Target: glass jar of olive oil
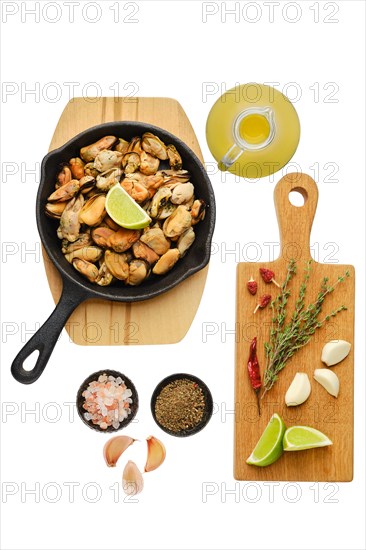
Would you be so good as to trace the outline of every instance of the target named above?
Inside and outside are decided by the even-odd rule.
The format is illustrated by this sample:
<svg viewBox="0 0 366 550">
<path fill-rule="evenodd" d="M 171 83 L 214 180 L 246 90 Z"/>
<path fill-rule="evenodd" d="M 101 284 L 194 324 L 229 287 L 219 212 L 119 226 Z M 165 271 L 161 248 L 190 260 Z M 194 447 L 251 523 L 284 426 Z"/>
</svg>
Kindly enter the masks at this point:
<svg viewBox="0 0 366 550">
<path fill-rule="evenodd" d="M 249 83 L 230 89 L 218 99 L 211 109 L 206 124 L 206 136 L 209 148 L 216 160 L 220 170 L 231 172 L 242 177 L 251 179 L 267 176 L 281 169 L 293 156 L 297 148 L 300 136 L 300 124 L 296 110 L 288 98 L 280 92 L 272 87 L 255 83 Z"/>
</svg>

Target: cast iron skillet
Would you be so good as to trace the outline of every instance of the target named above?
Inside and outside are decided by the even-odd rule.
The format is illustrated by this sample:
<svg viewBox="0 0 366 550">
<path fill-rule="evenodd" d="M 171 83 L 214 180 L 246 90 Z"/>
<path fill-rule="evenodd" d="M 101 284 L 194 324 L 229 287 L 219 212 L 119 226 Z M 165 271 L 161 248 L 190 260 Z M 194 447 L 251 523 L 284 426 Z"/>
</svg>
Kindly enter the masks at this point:
<svg viewBox="0 0 366 550">
<path fill-rule="evenodd" d="M 21 350 L 13 361 L 11 369 L 12 374 L 17 381 L 27 384 L 35 382 L 41 375 L 49 359 L 61 331 L 72 312 L 82 302 L 91 298 L 96 298 L 124 302 L 142 301 L 159 295 L 171 289 L 193 274 L 205 267 L 210 259 L 211 242 L 215 223 L 215 201 L 212 186 L 205 170 L 200 161 L 189 147 L 179 139 L 165 130 L 148 124 L 133 122 L 113 122 L 99 125 L 82 132 L 58 149 L 54 150 L 44 157 L 41 168 L 41 178 L 36 201 L 36 215 L 38 230 L 45 250 L 62 277 L 63 287 L 61 297 L 52 314 Z M 114 135 L 129 140 L 148 131 L 154 133 L 167 144 L 174 144 L 182 156 L 183 168 L 191 172 L 191 179 L 194 184 L 196 196 L 204 200 L 208 206 L 204 220 L 195 226 L 196 239 L 188 252 L 176 265 L 172 271 L 163 276 L 153 276 L 139 286 L 135 287 L 118 284 L 112 286 L 102 287 L 90 283 L 66 261 L 61 251 L 61 244 L 56 233 L 58 221 L 47 218 L 43 211 L 48 197 L 53 191 L 60 164 L 79 154 L 80 148 L 96 141 L 106 135 Z M 32 370 L 24 370 L 23 363 L 34 350 L 40 351 L 37 361 Z M 164 160 L 160 165 L 161 169 L 170 167 Z"/>
</svg>

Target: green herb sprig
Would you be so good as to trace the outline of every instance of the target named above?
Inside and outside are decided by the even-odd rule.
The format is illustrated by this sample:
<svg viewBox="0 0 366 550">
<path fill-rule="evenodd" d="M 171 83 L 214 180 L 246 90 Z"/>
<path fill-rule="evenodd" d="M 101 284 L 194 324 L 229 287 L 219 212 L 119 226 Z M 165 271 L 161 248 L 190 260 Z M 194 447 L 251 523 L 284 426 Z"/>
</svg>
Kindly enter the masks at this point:
<svg viewBox="0 0 366 550">
<path fill-rule="evenodd" d="M 327 276 L 323 280 L 315 302 L 305 306 L 305 300 L 307 287 L 310 277 L 312 260 L 307 261 L 303 278 L 299 291 L 299 296 L 295 303 L 294 310 L 288 322 L 286 323 L 287 314 L 286 305 L 291 294 L 289 284 L 297 271 L 296 262 L 292 259 L 288 264 L 285 280 L 281 286 L 279 295 L 271 302 L 272 318 L 269 341 L 264 344 L 266 357 L 262 398 L 272 388 L 278 377 L 279 372 L 284 368 L 288 360 L 293 356 L 296 351 L 308 343 L 314 333 L 332 318 L 342 311 L 347 309 L 343 304 L 319 320 L 318 318 L 322 310 L 323 303 L 327 296 L 334 291 L 336 286 L 350 276 L 348 271 L 337 279 L 333 284 L 329 285 Z"/>
</svg>

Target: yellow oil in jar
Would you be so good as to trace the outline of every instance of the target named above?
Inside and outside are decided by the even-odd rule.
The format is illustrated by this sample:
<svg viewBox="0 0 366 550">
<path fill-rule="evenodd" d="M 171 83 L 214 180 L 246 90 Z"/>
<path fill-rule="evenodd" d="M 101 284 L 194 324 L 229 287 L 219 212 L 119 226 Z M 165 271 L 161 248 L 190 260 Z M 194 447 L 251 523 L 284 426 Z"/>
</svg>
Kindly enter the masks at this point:
<svg viewBox="0 0 366 550">
<path fill-rule="evenodd" d="M 240 135 L 247 143 L 256 145 L 261 143 L 267 140 L 269 136 L 270 132 L 270 124 L 267 118 L 260 114 L 251 114 L 246 117 L 240 122 L 239 131 Z"/>
<path fill-rule="evenodd" d="M 251 179 L 267 176 L 279 170 L 289 162 L 296 150 L 300 136 L 300 126 L 297 113 L 291 102 L 280 92 L 269 86 L 252 83 L 239 86 L 228 91 L 219 98 L 213 106 L 208 116 L 206 127 L 206 136 L 208 145 L 221 170 L 226 170 L 242 177 Z"/>
</svg>

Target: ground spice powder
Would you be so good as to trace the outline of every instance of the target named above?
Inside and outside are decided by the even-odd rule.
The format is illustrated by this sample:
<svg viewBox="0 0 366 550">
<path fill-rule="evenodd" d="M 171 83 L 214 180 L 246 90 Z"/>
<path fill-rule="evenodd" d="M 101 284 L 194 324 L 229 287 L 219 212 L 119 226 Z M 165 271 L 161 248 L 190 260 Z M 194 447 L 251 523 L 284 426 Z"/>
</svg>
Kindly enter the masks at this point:
<svg viewBox="0 0 366 550">
<path fill-rule="evenodd" d="M 156 419 L 162 427 L 176 433 L 196 427 L 202 420 L 205 409 L 205 397 L 203 392 L 199 385 L 191 380 L 184 378 L 169 383 L 163 388 L 156 399 L 155 410 Z"/>
</svg>

